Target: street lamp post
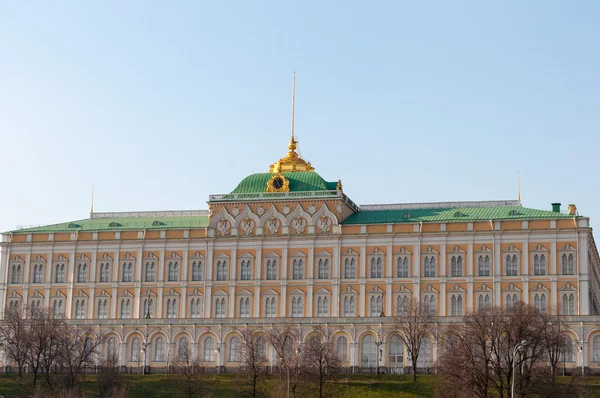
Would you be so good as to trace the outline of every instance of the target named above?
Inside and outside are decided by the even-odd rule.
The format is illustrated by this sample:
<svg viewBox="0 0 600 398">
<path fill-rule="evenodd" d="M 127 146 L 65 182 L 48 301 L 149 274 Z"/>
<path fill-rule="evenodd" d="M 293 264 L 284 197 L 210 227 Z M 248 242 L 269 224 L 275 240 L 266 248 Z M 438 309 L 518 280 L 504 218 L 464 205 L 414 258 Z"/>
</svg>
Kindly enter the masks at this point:
<svg viewBox="0 0 600 398">
<path fill-rule="evenodd" d="M 216 346 L 218 347 L 215 349 L 216 360 L 217 368 L 217 373 L 221 373 L 220 364 L 220 346 Z"/>
<path fill-rule="evenodd" d="M 583 352 L 583 348 L 582 344 L 579 348 L 579 350 L 581 361 L 581 366 L 582 376 L 584 376 L 584 365 Z"/>
<path fill-rule="evenodd" d="M 376 357 L 376 372 L 378 376 L 379 374 L 379 367 L 380 347 L 383 343 L 381 340 L 380 334 L 377 335 L 377 340 L 375 343 L 377 348 Z"/>
<path fill-rule="evenodd" d="M 290 396 L 290 373 L 289 364 L 285 363 L 284 364 L 283 357 L 280 357 L 280 361 L 281 365 L 286 367 L 287 369 L 287 397 L 289 398 Z"/>
<path fill-rule="evenodd" d="M 150 310 L 150 304 L 151 294 L 149 289 L 147 292 L 146 315 L 145 313 L 145 316 L 146 319 L 151 319 Z"/>
<path fill-rule="evenodd" d="M 511 392 L 511 398 L 515 398 L 515 379 L 516 377 L 515 368 L 517 351 L 523 352 L 528 344 L 528 340 L 523 340 L 523 341 L 515 346 L 513 354 L 513 367 L 512 365 L 513 374 Z"/>
</svg>

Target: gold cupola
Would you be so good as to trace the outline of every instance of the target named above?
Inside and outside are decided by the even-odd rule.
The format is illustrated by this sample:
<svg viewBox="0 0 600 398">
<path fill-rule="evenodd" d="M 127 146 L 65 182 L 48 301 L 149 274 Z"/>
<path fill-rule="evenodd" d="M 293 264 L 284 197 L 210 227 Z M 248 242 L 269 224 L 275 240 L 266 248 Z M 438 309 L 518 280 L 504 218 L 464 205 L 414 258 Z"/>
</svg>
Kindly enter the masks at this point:
<svg viewBox="0 0 600 398">
<path fill-rule="evenodd" d="M 309 162 L 304 161 L 296 152 L 297 144 L 294 135 L 294 122 L 295 100 L 295 73 L 294 71 L 293 80 L 292 103 L 292 124 L 291 137 L 288 146 L 289 151 L 285 156 L 270 166 L 269 172 L 274 173 L 298 171 L 313 171 L 314 169 Z"/>
</svg>

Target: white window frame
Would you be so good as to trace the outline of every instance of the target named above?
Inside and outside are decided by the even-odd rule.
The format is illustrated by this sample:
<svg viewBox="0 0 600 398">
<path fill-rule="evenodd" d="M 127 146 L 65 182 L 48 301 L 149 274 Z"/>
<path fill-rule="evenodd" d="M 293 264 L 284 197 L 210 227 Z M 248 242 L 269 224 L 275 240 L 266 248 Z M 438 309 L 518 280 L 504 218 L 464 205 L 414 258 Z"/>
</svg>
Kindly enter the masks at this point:
<svg viewBox="0 0 600 398">
<path fill-rule="evenodd" d="M 290 271 L 289 276 L 290 274 L 292 280 L 302 280 L 307 278 L 307 257 L 301 252 L 297 251 L 292 255 L 290 257 L 290 261 L 289 265 Z M 298 270 L 301 272 L 293 272 Z M 296 276 L 301 276 L 300 278 Z M 293 268 L 296 267 L 297 269 Z"/>
<path fill-rule="evenodd" d="M 531 251 L 531 275 L 536 276 L 544 276 L 548 275 L 548 269 L 550 257 L 549 252 L 542 244 L 538 244 L 535 249 Z M 538 256 L 538 261 L 540 262 L 539 267 L 536 267 L 536 256 Z M 542 273 L 538 272 L 540 268 L 544 272 Z M 541 264 L 542 259 L 544 260 L 544 265 Z"/>
<path fill-rule="evenodd" d="M 385 277 L 385 255 L 379 248 L 375 248 L 370 254 L 369 252 L 368 260 L 369 270 L 368 272 L 369 278 L 376 279 L 380 279 Z"/>
<path fill-rule="evenodd" d="M 189 258 L 190 281 L 204 281 L 205 271 L 204 269 L 205 265 L 205 258 L 200 252 L 196 252 L 194 255 Z"/>
<path fill-rule="evenodd" d="M 317 256 L 316 254 L 314 268 L 315 266 L 315 279 L 325 280 L 333 278 L 332 277 L 333 272 L 332 255 L 325 251 L 321 251 Z"/>
<path fill-rule="evenodd" d="M 281 265 L 280 256 L 273 252 L 271 252 L 264 256 L 263 263 L 263 270 L 264 280 L 278 280 L 280 277 L 280 269 Z M 273 270 L 275 272 L 269 272 Z"/>
<path fill-rule="evenodd" d="M 395 276 L 398 278 L 407 278 L 411 277 L 411 273 L 412 253 L 403 247 L 394 255 L 394 260 Z M 406 270 L 403 269 L 406 264 Z"/>
<path fill-rule="evenodd" d="M 452 251 L 448 252 L 448 262 L 447 262 L 449 269 L 449 277 L 465 277 L 465 260 L 466 258 L 465 253 L 459 246 L 455 246 Z"/>
<path fill-rule="evenodd" d="M 314 316 L 319 318 L 326 317 L 331 317 L 331 293 L 325 289 L 321 289 L 314 295 Z"/>
<path fill-rule="evenodd" d="M 165 267 L 167 274 L 167 279 L 166 277 L 167 282 L 179 282 L 181 279 L 182 258 L 176 253 L 172 252 L 165 260 Z"/>
<path fill-rule="evenodd" d="M 507 249 L 503 251 L 502 260 L 504 264 L 504 276 L 518 276 L 522 273 L 520 272 L 521 268 L 521 252 L 514 245 L 510 245 Z M 509 256 L 511 261 L 510 270 L 507 260 Z M 516 267 L 512 262 L 516 260 Z M 514 268 L 514 273 L 512 272 Z"/>
<path fill-rule="evenodd" d="M 560 266 L 560 271 L 559 271 L 561 275 L 576 275 L 577 271 L 577 256 L 576 249 L 571 246 L 567 243 L 564 247 L 559 250 L 558 259 Z M 566 264 L 563 260 L 563 256 L 565 256 Z M 569 260 L 571 257 L 571 264 L 569 264 Z"/>
<path fill-rule="evenodd" d="M 220 253 L 219 255 L 215 256 L 214 265 L 214 281 L 225 281 L 229 280 L 229 273 L 230 257 L 224 253 Z"/>
<path fill-rule="evenodd" d="M 356 279 L 358 276 L 359 259 L 358 254 L 351 249 L 348 249 L 342 256 L 342 271 L 341 269 L 343 279 Z M 346 272 L 348 267 L 348 272 Z"/>
<path fill-rule="evenodd" d="M 439 253 L 429 246 L 426 251 L 422 252 L 421 261 L 422 277 L 428 278 L 429 277 L 437 277 L 438 273 L 439 257 Z M 433 258 L 433 266 L 430 265 Z M 430 268 L 425 268 L 427 264 Z M 430 274 L 433 273 L 433 275 Z"/>
<path fill-rule="evenodd" d="M 9 263 L 10 271 L 10 284 L 21 284 L 23 279 L 24 261 L 19 257 L 15 257 L 17 258 Z"/>
</svg>

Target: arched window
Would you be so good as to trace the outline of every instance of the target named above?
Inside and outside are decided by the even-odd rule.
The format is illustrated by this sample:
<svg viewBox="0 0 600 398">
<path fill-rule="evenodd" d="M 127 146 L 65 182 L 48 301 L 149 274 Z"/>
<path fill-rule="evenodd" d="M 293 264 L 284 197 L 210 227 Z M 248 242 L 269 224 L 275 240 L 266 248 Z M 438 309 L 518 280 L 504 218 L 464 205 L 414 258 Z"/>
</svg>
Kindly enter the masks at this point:
<svg viewBox="0 0 600 398">
<path fill-rule="evenodd" d="M 195 297 L 197 298 L 192 298 L 190 304 L 190 317 L 193 318 L 200 318 L 202 313 L 202 299 L 199 297 Z"/>
<path fill-rule="evenodd" d="M 136 337 L 132 339 L 130 357 L 132 362 L 140 362 L 141 358 L 141 345 L 140 338 Z"/>
<path fill-rule="evenodd" d="M 262 362 L 266 361 L 267 355 L 267 351 L 266 338 L 263 336 L 259 336 L 256 340 L 254 345 L 255 349 L 255 357 L 257 361 L 258 362 Z"/>
<path fill-rule="evenodd" d="M 133 280 L 133 266 L 132 262 L 124 262 L 122 265 L 122 281 L 125 282 L 132 282 Z"/>
<path fill-rule="evenodd" d="M 292 317 L 302 317 L 304 316 L 303 311 L 304 309 L 303 298 L 299 296 L 292 298 Z"/>
<path fill-rule="evenodd" d="M 267 297 L 266 300 L 266 317 L 276 317 L 277 315 L 276 305 L 276 301 L 275 297 Z"/>
<path fill-rule="evenodd" d="M 534 275 L 546 275 L 546 258 L 544 254 L 539 255 L 537 253 L 534 257 Z"/>
<path fill-rule="evenodd" d="M 564 362 L 571 363 L 575 361 L 574 356 L 574 342 L 571 336 L 566 336 L 565 341 L 565 346 L 561 351 L 561 358 L 560 362 Z"/>
<path fill-rule="evenodd" d="M 329 315 L 329 302 L 328 297 L 324 296 L 325 297 L 318 297 L 317 304 L 317 309 L 318 317 L 328 317 Z"/>
<path fill-rule="evenodd" d="M 571 253 L 567 255 L 566 253 L 561 256 L 561 262 L 562 274 L 565 275 L 570 275 L 574 274 L 574 257 Z"/>
<path fill-rule="evenodd" d="M 43 279 L 43 265 L 41 264 L 36 264 L 38 265 L 34 265 L 33 279 L 33 283 L 42 283 Z"/>
<path fill-rule="evenodd" d="M 248 297 L 244 297 L 240 298 L 240 317 L 245 318 L 247 318 L 251 316 L 250 300 Z"/>
<path fill-rule="evenodd" d="M 562 311 L 563 315 L 575 315 L 575 295 L 572 293 L 568 294 L 564 294 L 563 296 L 562 305 Z"/>
<path fill-rule="evenodd" d="M 344 298 L 343 303 L 343 310 L 344 316 L 348 317 L 352 317 L 355 316 L 355 300 L 354 296 L 350 296 L 346 295 Z"/>
<path fill-rule="evenodd" d="M 293 263 L 292 269 L 293 267 L 293 279 L 296 280 L 300 279 L 304 279 L 304 267 L 303 260 L 301 259 L 294 259 L 292 265 Z"/>
<path fill-rule="evenodd" d="M 217 298 L 215 302 L 215 312 L 216 318 L 225 318 L 226 316 L 225 298 Z"/>
<path fill-rule="evenodd" d="M 145 281 L 148 282 L 155 282 L 156 280 L 156 268 L 154 260 L 153 262 L 147 261 L 145 267 Z"/>
<path fill-rule="evenodd" d="M 370 301 L 370 316 L 375 317 L 380 316 L 380 315 L 382 311 L 382 296 L 378 295 L 376 296 L 371 296 Z"/>
<path fill-rule="evenodd" d="M 424 261 L 424 277 L 435 277 L 436 273 L 436 261 L 434 256 L 425 256 Z"/>
<path fill-rule="evenodd" d="M 424 368 L 431 367 L 432 363 L 432 345 L 431 341 L 428 337 L 424 337 L 422 341 L 417 362 L 417 368 Z"/>
<path fill-rule="evenodd" d="M 79 283 L 83 283 L 87 282 L 88 274 L 88 267 L 86 263 L 79 263 L 78 266 L 77 282 Z"/>
<path fill-rule="evenodd" d="M 100 265 L 100 282 L 109 282 L 110 280 L 110 263 L 101 262 Z"/>
<path fill-rule="evenodd" d="M 11 283 L 16 284 L 22 283 L 21 282 L 21 265 L 19 264 L 14 264 L 12 265 L 11 276 Z"/>
<path fill-rule="evenodd" d="M 507 255 L 505 259 L 506 275 L 509 276 L 514 276 L 518 275 L 518 259 L 516 255 Z"/>
<path fill-rule="evenodd" d="M 169 261 L 168 270 L 168 281 L 178 281 L 179 279 L 179 266 L 178 261 Z"/>
<path fill-rule="evenodd" d="M 131 316 L 131 299 L 122 299 L 121 302 L 121 308 L 120 317 L 124 319 L 126 318 L 130 318 Z"/>
<path fill-rule="evenodd" d="M 192 354 L 189 345 L 189 341 L 187 337 L 183 336 L 179 341 L 179 343 L 177 355 L 177 360 L 181 362 L 192 362 Z"/>
<path fill-rule="evenodd" d="M 383 269 L 382 261 L 381 257 L 372 257 L 371 260 L 371 278 L 381 278 L 382 276 L 382 267 Z"/>
<path fill-rule="evenodd" d="M 177 318 L 177 299 L 173 298 L 174 299 L 167 299 L 167 318 Z"/>
<path fill-rule="evenodd" d="M 227 280 L 227 262 L 223 260 L 224 261 L 218 261 L 217 264 L 217 279 L 218 281 Z"/>
<path fill-rule="evenodd" d="M 372 368 L 376 367 L 376 363 L 377 347 L 375 343 L 375 337 L 371 334 L 367 334 L 369 335 L 364 336 L 362 340 L 361 355 L 361 367 L 366 368 Z"/>
<path fill-rule="evenodd" d="M 348 354 L 347 339 L 345 336 L 340 336 L 336 338 L 335 347 L 335 354 L 337 359 L 341 362 L 347 362 L 348 358 Z"/>
<path fill-rule="evenodd" d="M 356 278 L 356 262 L 355 258 L 346 258 L 344 262 L 344 278 L 348 279 L 352 278 Z"/>
<path fill-rule="evenodd" d="M 323 259 L 321 257 L 318 262 L 318 279 L 329 279 L 329 261 L 327 258 Z"/>
<path fill-rule="evenodd" d="M 398 335 L 394 334 L 390 338 L 388 345 L 388 361 L 391 373 L 400 373 L 404 365 L 404 346 L 402 341 Z"/>
<path fill-rule="evenodd" d="M 52 312 L 53 318 L 60 318 L 63 314 L 63 300 L 61 299 L 57 299 L 53 301 Z"/>
<path fill-rule="evenodd" d="M 277 278 L 277 262 L 274 258 L 273 260 L 267 260 L 267 280 L 276 280 Z"/>
<path fill-rule="evenodd" d="M 85 319 L 85 301 L 83 300 L 76 300 L 75 305 L 75 318 L 78 319 Z"/>
<path fill-rule="evenodd" d="M 61 263 L 56 265 L 55 276 L 55 282 L 58 283 L 65 283 L 65 264 L 64 264 Z"/>
<path fill-rule="evenodd" d="M 157 362 L 164 362 L 165 360 L 165 340 L 163 337 L 159 337 L 155 340 L 154 347 L 154 361 Z"/>
<path fill-rule="evenodd" d="M 203 266 L 201 261 L 193 261 L 192 264 L 192 281 L 201 281 L 203 278 Z"/>
<path fill-rule="evenodd" d="M 397 268 L 397 276 L 401 278 L 405 278 L 409 276 L 409 270 L 408 257 L 398 257 Z"/>
<path fill-rule="evenodd" d="M 145 298 L 143 304 L 143 317 L 146 318 L 152 318 L 154 315 L 154 305 L 153 298 L 147 299 L 149 298 Z"/>
<path fill-rule="evenodd" d="M 250 260 L 242 260 L 241 263 L 241 280 L 250 280 L 251 278 L 251 273 L 252 269 L 251 268 L 251 264 Z"/>
<path fill-rule="evenodd" d="M 451 316 L 462 316 L 463 314 L 463 301 L 462 296 L 458 295 L 453 295 L 451 299 Z"/>
<path fill-rule="evenodd" d="M 462 269 L 463 263 L 462 256 L 452 256 L 451 261 L 451 276 L 455 277 L 459 277 L 463 275 Z"/>
<path fill-rule="evenodd" d="M 239 337 L 235 336 L 230 339 L 229 350 L 229 356 L 228 360 L 231 362 L 240 362 L 241 360 L 241 342 Z"/>
<path fill-rule="evenodd" d="M 107 342 L 107 357 L 106 357 L 108 362 L 113 362 L 113 363 L 118 361 L 118 356 L 117 341 L 115 337 L 110 337 Z"/>
<path fill-rule="evenodd" d="M 593 339 L 592 356 L 592 362 L 595 363 L 600 363 L 600 335 L 596 335 Z"/>
<path fill-rule="evenodd" d="M 478 259 L 478 264 L 479 276 L 490 276 L 490 259 L 489 255 L 484 256 L 480 255 Z"/>
<path fill-rule="evenodd" d="M 205 362 L 214 362 L 215 360 L 215 342 L 213 338 L 213 337 L 208 336 L 204 341 L 203 351 L 203 355 L 202 360 Z"/>
<path fill-rule="evenodd" d="M 534 297 L 534 306 L 537 310 L 541 312 L 545 312 L 546 310 L 546 295 L 544 294 L 538 294 L 536 293 Z"/>
</svg>

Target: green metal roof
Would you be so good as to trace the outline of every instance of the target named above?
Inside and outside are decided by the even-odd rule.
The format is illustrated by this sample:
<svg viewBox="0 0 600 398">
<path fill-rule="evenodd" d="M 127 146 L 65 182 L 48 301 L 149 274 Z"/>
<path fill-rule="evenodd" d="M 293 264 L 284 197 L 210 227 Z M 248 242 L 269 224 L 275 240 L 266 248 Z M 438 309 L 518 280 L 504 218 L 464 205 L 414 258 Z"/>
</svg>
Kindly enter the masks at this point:
<svg viewBox="0 0 600 398">
<path fill-rule="evenodd" d="M 201 228 L 208 227 L 209 223 L 209 216 L 173 216 L 171 217 L 142 217 L 86 219 L 19 230 L 9 232 L 14 234 L 37 233 L 81 232 L 113 231 L 134 230 L 153 230 L 184 229 Z"/>
<path fill-rule="evenodd" d="M 496 206 L 492 207 L 475 207 L 418 209 L 386 210 L 370 210 L 360 211 L 351 215 L 343 221 L 344 225 L 362 224 L 430 222 L 465 222 L 499 220 L 517 220 L 540 219 L 574 218 L 572 215 L 543 210 L 534 209 L 517 206 Z"/>
<path fill-rule="evenodd" d="M 327 182 L 318 174 L 313 171 L 308 172 L 285 172 L 281 173 L 290 181 L 290 192 L 307 191 L 312 191 L 335 190 L 338 182 Z M 273 173 L 257 173 L 244 178 L 231 193 L 256 193 L 265 192 L 267 188 L 267 182 L 273 177 Z"/>
</svg>

